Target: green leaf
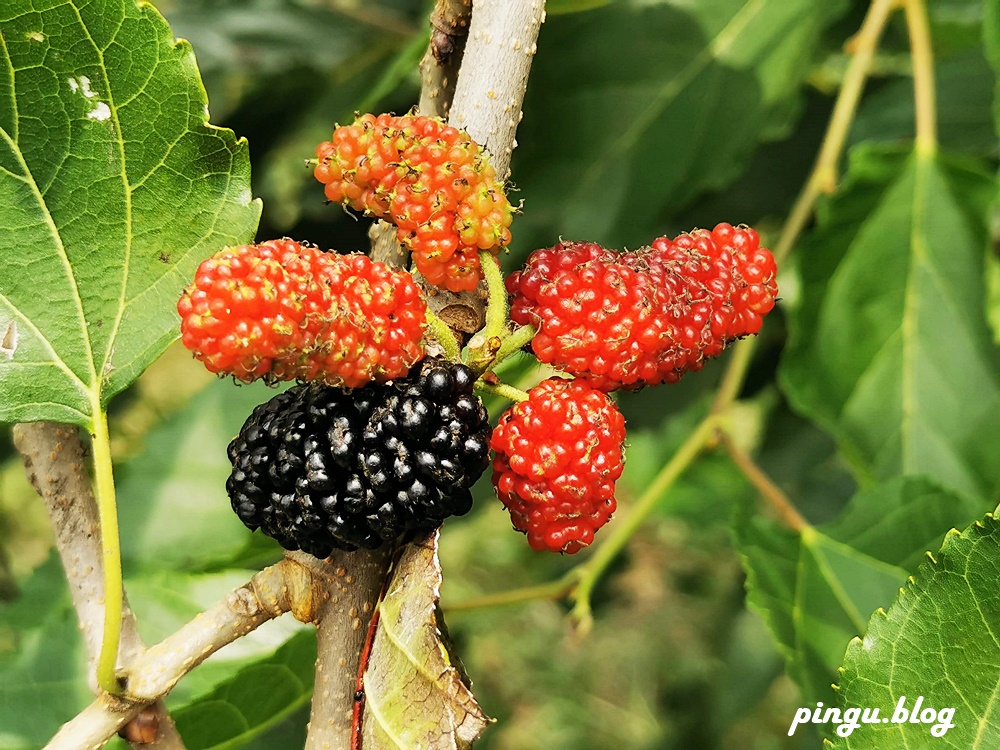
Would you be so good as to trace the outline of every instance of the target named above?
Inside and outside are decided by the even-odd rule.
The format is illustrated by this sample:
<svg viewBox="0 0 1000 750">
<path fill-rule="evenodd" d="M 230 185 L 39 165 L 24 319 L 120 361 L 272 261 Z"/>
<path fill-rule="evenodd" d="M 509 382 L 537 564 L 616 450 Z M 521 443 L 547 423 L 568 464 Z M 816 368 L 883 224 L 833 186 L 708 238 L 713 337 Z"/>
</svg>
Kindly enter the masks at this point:
<svg viewBox="0 0 1000 750">
<path fill-rule="evenodd" d="M 43 746 L 58 729 L 94 699 L 88 688 L 88 661 L 58 555 L 53 552 L 47 562 L 36 570 L 24 585 L 24 595 L 14 603 L 0 608 L 0 644 L 11 644 L 8 650 L 0 648 L 0 750 Z M 142 638 L 149 644 L 162 640 L 251 577 L 254 571 L 232 569 L 220 574 L 196 575 L 163 572 L 126 577 L 126 585 Z M 298 657 L 294 646 L 282 646 L 312 634 L 290 616 L 267 623 L 219 652 L 184 677 L 169 697 L 171 706 L 187 705 L 251 665 L 275 663 L 295 666 L 296 674 L 311 674 L 312 657 Z"/>
<path fill-rule="evenodd" d="M 1000 133 L 1000 0 L 985 0 L 984 6 L 985 10 L 983 24 L 983 38 L 986 55 L 996 75 L 996 80 L 994 85 L 993 110 L 997 132 Z"/>
<path fill-rule="evenodd" d="M 310 629 L 293 636 L 271 656 L 243 668 L 229 680 L 219 685 L 210 693 L 197 700 L 178 707 L 171 706 L 172 714 L 189 750 L 201 750 L 242 747 L 280 724 L 307 705 L 312 695 L 314 665 L 316 656 L 315 633 Z"/>
<path fill-rule="evenodd" d="M 923 474 L 958 492 L 989 499 L 1000 493 L 1000 467 L 993 448 L 1000 443 L 1000 361 L 986 325 L 983 274 L 987 211 L 995 192 L 995 182 L 971 164 L 901 151 L 858 148 L 852 154 L 850 169 L 840 190 L 821 213 L 819 230 L 801 251 L 802 298 L 791 319 L 791 343 L 780 369 L 792 405 L 830 430 L 863 478 L 879 480 L 902 474 Z"/>
<path fill-rule="evenodd" d="M 232 469 L 226 448 L 254 407 L 274 396 L 276 391 L 261 384 L 235 387 L 229 382 L 220 380 L 212 383 L 147 435 L 144 450 L 118 469 L 118 495 L 123 557 L 127 565 L 153 569 L 186 569 L 204 570 L 229 564 L 251 541 L 251 534 L 232 511 L 224 485 Z M 276 543 L 270 542 L 275 558 L 281 557 Z"/>
<path fill-rule="evenodd" d="M 993 513 L 961 532 L 950 531 L 938 553 L 930 555 L 887 611 L 878 610 L 871 618 L 864 639 L 854 638 L 848 647 L 841 673 L 839 692 L 844 707 L 878 707 L 883 717 L 876 723 L 860 726 L 847 737 L 838 737 L 832 747 L 850 750 L 928 747 L 962 749 L 1000 746 L 1000 722 L 996 710 L 1000 664 L 1000 590 L 996 585 L 996 572 L 1000 565 L 1000 523 Z M 893 716 L 900 704 L 911 713 L 922 695 L 922 711 L 952 709 L 953 717 L 927 714 L 918 721 L 897 722 Z"/>
<path fill-rule="evenodd" d="M 7 344 L 0 357 L 0 421 L 54 420 L 86 425 L 177 336 L 176 298 L 199 261 L 223 245 L 250 240 L 261 209 L 251 198 L 246 142 L 237 141 L 231 132 L 207 126 L 207 102 L 190 46 L 173 40 L 168 26 L 151 6 L 127 0 L 49 0 L 43 3 L 9 0 L 0 11 L 0 224 L 4 237 L 4 263 L 0 265 L 0 329 Z"/>
<path fill-rule="evenodd" d="M 927 549 L 936 549 L 947 528 L 966 523 L 982 511 L 977 504 L 943 491 L 923 480 L 899 478 L 855 497 L 841 518 L 831 524 L 809 528 L 800 535 L 754 513 L 747 507 L 735 526 L 738 547 L 748 574 L 748 602 L 763 615 L 787 661 L 789 674 L 800 686 L 807 701 L 833 701 L 831 686 L 848 640 L 863 632 L 868 615 L 876 608 L 888 604 Z"/>
<path fill-rule="evenodd" d="M 940 145 L 945 150 L 995 157 L 998 147 L 992 106 L 995 74 L 983 56 L 982 48 L 978 47 L 941 61 L 935 68 L 937 120 Z M 851 131 L 851 143 L 870 142 L 890 143 L 913 139 L 915 114 L 912 78 L 902 78 L 887 83 L 862 101 Z"/>
<path fill-rule="evenodd" d="M 986 12 L 983 6 L 988 6 L 993 0 L 937 0 L 927 6 L 935 58 L 944 60 L 951 55 L 982 46 L 982 34 Z"/>
<path fill-rule="evenodd" d="M 0 606 L 0 750 L 19 750 L 26 747 L 42 748 L 61 725 L 93 699 L 87 687 L 88 661 L 58 555 L 53 554 L 24 583 L 22 597 L 9 605 Z"/>
<path fill-rule="evenodd" d="M 548 16 L 562 14 L 581 12 L 601 7 L 609 4 L 613 0 L 549 0 L 546 4 L 545 12 Z"/>
<path fill-rule="evenodd" d="M 700 3 L 654 1 L 639 3 L 614 2 L 590 12 L 553 17 L 542 28 L 518 137 L 520 146 L 514 154 L 513 176 L 527 209 L 514 227 L 515 235 L 530 245 L 551 244 L 559 234 L 622 246 L 647 243 L 663 230 L 663 211 L 675 210 L 705 191 L 725 186 L 740 173 L 759 141 L 786 133 L 798 104 L 799 88 L 816 53 L 823 27 L 843 10 L 843 2 L 817 3 L 810 0 L 715 0 Z"/>
<path fill-rule="evenodd" d="M 370 660 L 364 673 L 365 705 L 362 728 L 363 746 L 377 748 L 425 748 L 429 750 L 462 750 L 470 747 L 489 722 L 451 658 L 448 647 L 442 639 L 443 622 L 437 609 L 441 580 L 441 570 L 437 552 L 436 532 L 424 542 L 407 545 L 400 559 L 385 597 L 379 605 L 379 620 Z"/>
</svg>

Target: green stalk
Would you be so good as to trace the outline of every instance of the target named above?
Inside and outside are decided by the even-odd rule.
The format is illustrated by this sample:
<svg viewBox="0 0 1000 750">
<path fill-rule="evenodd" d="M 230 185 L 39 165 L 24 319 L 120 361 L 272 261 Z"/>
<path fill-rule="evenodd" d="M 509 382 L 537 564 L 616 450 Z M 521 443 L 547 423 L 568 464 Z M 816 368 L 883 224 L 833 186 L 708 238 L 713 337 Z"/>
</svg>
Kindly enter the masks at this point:
<svg viewBox="0 0 1000 750">
<path fill-rule="evenodd" d="M 570 616 L 579 627 L 586 632 L 592 619 L 590 602 L 592 591 L 596 583 L 646 519 L 660 499 L 693 462 L 714 436 L 717 420 L 716 415 L 710 415 L 703 420 L 651 482 L 640 498 L 623 518 L 619 519 L 591 557 L 582 566 L 583 570 L 578 584 L 572 594 L 575 604 Z"/>
<path fill-rule="evenodd" d="M 532 340 L 537 332 L 536 329 L 529 325 L 525 325 L 519 327 L 504 338 L 492 361 L 487 368 L 486 372 L 492 371 L 509 356 L 518 351 Z"/>
<path fill-rule="evenodd" d="M 95 415 L 92 438 L 96 498 L 101 531 L 104 574 L 104 595 L 105 613 L 102 644 L 97 667 L 97 680 L 101 689 L 114 695 L 121 692 L 116 673 L 123 605 L 122 569 L 116 499 L 110 443 L 106 413 L 95 398 L 94 411 Z"/>
<path fill-rule="evenodd" d="M 430 330 L 432 338 L 445 350 L 446 357 L 450 360 L 456 362 L 460 361 L 461 354 L 458 342 L 453 332 L 449 326 L 428 307 L 424 316 Z"/>
<path fill-rule="evenodd" d="M 502 383 L 494 384 L 490 384 L 478 379 L 474 384 L 474 389 L 480 392 L 500 396 L 514 402 L 521 402 L 526 401 L 529 397 L 526 392 L 513 386 Z"/>
<path fill-rule="evenodd" d="M 480 251 L 479 255 L 481 266 L 486 280 L 489 297 L 487 302 L 485 327 L 483 333 L 487 340 L 494 337 L 503 337 L 507 330 L 508 313 L 507 292 L 498 258 L 489 251 Z"/>
<path fill-rule="evenodd" d="M 473 340 L 478 344 L 468 350 L 466 360 L 469 365 L 480 374 L 488 371 L 495 362 L 498 351 L 505 337 L 509 335 L 507 293 L 498 258 L 488 251 L 480 251 L 479 256 L 482 270 L 487 286 L 488 295 L 486 307 L 486 318 L 484 328 L 476 334 Z"/>
</svg>

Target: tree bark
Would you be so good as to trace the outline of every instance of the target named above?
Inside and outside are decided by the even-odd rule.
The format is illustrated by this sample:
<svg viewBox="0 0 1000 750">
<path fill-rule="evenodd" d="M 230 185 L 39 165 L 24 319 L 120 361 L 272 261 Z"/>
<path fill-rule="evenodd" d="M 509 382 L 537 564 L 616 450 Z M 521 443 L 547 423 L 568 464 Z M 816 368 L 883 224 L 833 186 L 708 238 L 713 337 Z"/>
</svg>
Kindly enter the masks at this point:
<svg viewBox="0 0 1000 750">
<path fill-rule="evenodd" d="M 369 623 L 376 607 L 389 567 L 392 552 L 391 545 L 372 551 L 336 552 L 324 562 L 305 554 L 293 553 L 296 560 L 311 570 L 318 580 L 323 594 L 312 613 L 317 629 L 317 658 L 314 691 L 306 750 L 338 750 L 350 747 L 355 685 L 359 662 Z"/>
</svg>

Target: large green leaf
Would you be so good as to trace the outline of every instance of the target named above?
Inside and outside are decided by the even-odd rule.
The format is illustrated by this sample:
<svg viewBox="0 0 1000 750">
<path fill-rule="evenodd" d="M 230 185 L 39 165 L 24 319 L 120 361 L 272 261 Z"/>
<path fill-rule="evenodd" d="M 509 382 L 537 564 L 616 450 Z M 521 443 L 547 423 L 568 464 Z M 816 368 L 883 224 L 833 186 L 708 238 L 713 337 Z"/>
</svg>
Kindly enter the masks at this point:
<svg viewBox="0 0 1000 750">
<path fill-rule="evenodd" d="M 789 674 L 798 682 L 807 701 L 833 700 L 831 687 L 848 641 L 863 632 L 867 618 L 875 608 L 888 604 L 927 549 L 936 549 L 946 531 L 956 525 L 963 525 L 980 513 L 982 508 L 917 479 L 898 479 L 855 497 L 842 517 L 832 524 L 809 528 L 800 535 L 767 519 L 746 513 L 736 525 L 737 544 L 748 573 L 748 598 L 751 605 L 762 613 L 786 658 Z"/>
<path fill-rule="evenodd" d="M 0 334 L 6 333 L 0 364 L 0 421 L 52 420 L 86 424 L 177 337 L 175 300 L 199 261 L 221 246 L 250 239 L 261 208 L 251 197 L 246 143 L 237 141 L 231 132 L 207 126 L 207 102 L 190 46 L 173 40 L 168 26 L 151 6 L 128 0 L 9 0 L 0 10 L 0 226 L 4 242 L 0 276 Z"/>
<path fill-rule="evenodd" d="M 59 728 L 94 699 L 88 688 L 88 662 L 62 568 L 54 553 L 24 584 L 24 595 L 14 603 L 0 608 L 0 750 L 41 747 Z M 230 569 L 224 572 L 200 575 L 165 572 L 126 576 L 126 584 L 142 637 L 148 643 L 159 642 L 251 577 L 254 571 Z M 298 638 L 305 627 L 289 616 L 270 622 L 230 644 L 185 676 L 170 696 L 171 706 L 183 706 L 200 702 L 199 696 L 212 693 L 217 699 L 220 685 L 251 665 L 282 661 L 282 643 Z"/>
<path fill-rule="evenodd" d="M 842 11 L 845 3 L 804 0 L 716 0 L 695 3 L 655 0 L 648 2 L 614 2 L 586 13 L 553 17 L 542 27 L 514 158 L 513 178 L 525 203 L 525 214 L 514 226 L 514 236 L 551 244 L 559 234 L 622 246 L 648 243 L 662 227 L 662 212 L 680 207 L 701 193 L 727 184 L 740 173 L 759 140 L 787 132 L 797 105 L 799 87 L 817 53 L 821 29 Z"/>
<path fill-rule="evenodd" d="M 261 383 L 238 387 L 221 380 L 212 383 L 147 435 L 144 450 L 119 469 L 119 510 L 123 557 L 127 566 L 160 569 L 206 570 L 230 564 L 250 542 L 252 536 L 232 511 L 224 485 L 232 468 L 225 449 L 254 407 L 276 394 Z M 273 562 L 280 557 L 281 551 L 276 543 L 268 539 L 261 547 L 272 550 Z"/>
<path fill-rule="evenodd" d="M 982 47 L 976 47 L 942 61 L 935 67 L 937 116 L 939 139 L 943 149 L 993 157 L 997 156 L 998 146 L 992 104 L 996 75 L 983 56 Z M 890 143 L 913 138 L 915 124 L 913 82 L 911 78 L 902 78 L 888 83 L 863 100 L 852 128 L 851 140 L 855 143 L 864 141 Z"/>
<path fill-rule="evenodd" d="M 985 50 L 987 58 L 993 68 L 996 79 L 994 86 L 993 111 L 997 130 L 1000 134 L 1000 0 L 985 0 L 984 5 L 985 9 L 983 25 L 983 37 Z"/>
<path fill-rule="evenodd" d="M 862 725 L 845 737 L 836 737 L 833 747 L 844 750 L 924 748 L 982 749 L 1000 747 L 1000 719 L 996 704 L 1000 688 L 1000 590 L 996 585 L 996 572 L 1000 566 L 1000 522 L 990 514 L 964 531 L 949 533 L 940 551 L 932 555 L 900 593 L 888 611 L 878 610 L 871 618 L 864 639 L 855 638 L 848 647 L 841 673 L 839 693 L 845 707 L 879 708 L 881 716 L 875 723 Z M 895 715 L 900 705 L 911 714 L 922 696 L 921 716 L 902 722 L 903 714 Z M 942 709 L 951 709 L 952 717 L 938 715 Z"/>
<path fill-rule="evenodd" d="M 312 693 L 316 653 L 315 634 L 311 629 L 295 635 L 270 656 L 245 667 L 203 697 L 172 709 L 175 720 L 189 750 L 243 747 L 278 726 L 309 704 Z M 288 737 L 282 737 L 282 746 L 294 746 L 286 743 Z M 262 747 L 276 747 L 273 743 Z"/>
<path fill-rule="evenodd" d="M 0 750 L 17 750 L 42 747 L 61 725 L 93 699 L 87 687 L 88 661 L 65 581 L 65 577 L 57 556 L 53 555 L 24 582 L 24 595 L 12 605 L 0 606 Z"/>
<path fill-rule="evenodd" d="M 801 253 L 802 295 L 791 322 L 792 340 L 780 374 L 793 405 L 831 430 L 864 478 L 886 479 L 901 474 L 926 474 L 949 488 L 984 498 L 995 498 L 1000 487 L 1000 467 L 993 448 L 1000 443 L 1000 362 L 985 321 L 983 272 L 987 210 L 995 191 L 994 181 L 970 164 L 898 151 L 863 148 L 853 151 L 850 170 L 837 196 L 822 210 L 819 230 Z"/>
</svg>

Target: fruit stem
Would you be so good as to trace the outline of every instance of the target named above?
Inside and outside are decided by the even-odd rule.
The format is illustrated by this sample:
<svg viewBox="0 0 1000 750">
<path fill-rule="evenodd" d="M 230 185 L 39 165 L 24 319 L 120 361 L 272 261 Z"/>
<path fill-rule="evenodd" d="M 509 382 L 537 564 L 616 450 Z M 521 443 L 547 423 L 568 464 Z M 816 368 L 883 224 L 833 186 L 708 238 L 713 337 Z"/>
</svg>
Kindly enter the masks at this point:
<svg viewBox="0 0 1000 750">
<path fill-rule="evenodd" d="M 528 400 L 529 396 L 526 392 L 513 386 L 503 383 L 493 384 L 487 383 L 482 380 L 477 380 L 474 384 L 474 389 L 480 392 L 500 396 L 514 402 L 522 402 Z"/>
<path fill-rule="evenodd" d="M 537 332 L 531 325 L 525 325 L 519 327 L 504 338 L 493 360 L 486 369 L 486 372 L 492 371 L 498 365 L 513 353 L 520 350 L 532 340 Z"/>
<path fill-rule="evenodd" d="M 443 604 L 442 607 L 449 616 L 455 612 L 509 605 L 543 599 L 558 600 L 568 595 L 573 589 L 579 577 L 581 568 L 573 567 L 561 578 L 548 583 L 516 589 L 512 589 L 470 598 L 460 602 Z"/>
<path fill-rule="evenodd" d="M 900 0 L 873 0 L 859 31 L 850 41 L 851 60 L 842 80 L 841 87 L 816 162 L 783 227 L 773 255 L 779 268 L 789 254 L 812 215 L 815 204 L 822 193 L 833 193 L 836 187 L 837 167 L 866 81 L 870 73 L 881 36 L 891 14 L 899 5 Z"/>
<path fill-rule="evenodd" d="M 430 330 L 431 336 L 444 350 L 447 358 L 452 361 L 457 362 L 461 361 L 461 353 L 458 341 L 450 327 L 428 307 L 425 314 L 425 319 Z"/>
<path fill-rule="evenodd" d="M 591 595 L 596 583 L 639 528 L 664 494 L 693 462 L 714 438 L 720 419 L 717 415 L 709 413 L 689 435 L 667 464 L 661 469 L 626 515 L 617 521 L 610 533 L 596 549 L 592 557 L 580 566 L 581 570 L 578 584 L 571 595 L 575 602 L 570 617 L 579 633 L 585 634 L 592 624 Z"/>
<path fill-rule="evenodd" d="M 482 269 L 487 284 L 488 296 L 485 327 L 483 332 L 486 337 L 501 337 L 507 332 L 508 316 L 508 295 L 505 285 L 498 257 L 489 251 L 480 251 L 479 256 Z"/>
<path fill-rule="evenodd" d="M 115 489 L 107 417 L 99 403 L 95 403 L 93 430 L 91 434 L 95 477 L 95 490 L 102 541 L 102 554 L 104 573 L 104 623 L 102 643 L 97 668 L 97 681 L 102 690 L 112 694 L 122 693 L 116 673 L 123 605 L 122 569 Z"/>
<path fill-rule="evenodd" d="M 480 374 L 488 370 L 495 363 L 499 348 L 504 338 L 509 335 L 509 327 L 507 293 L 498 258 L 489 251 L 479 251 L 480 262 L 486 282 L 488 294 L 486 306 L 484 328 L 475 335 L 467 354 L 467 363 Z"/>
<path fill-rule="evenodd" d="M 881 36 L 891 14 L 899 5 L 900 0 L 873 0 L 859 31 L 850 41 L 851 61 L 842 81 L 840 90 L 816 161 L 780 232 L 774 251 L 774 257 L 779 270 L 787 259 L 812 216 L 817 201 L 822 194 L 834 192 L 836 185 L 837 167 L 866 81 L 870 73 Z M 712 412 L 718 414 L 726 411 L 739 394 L 758 341 L 754 336 L 736 343 L 712 407 Z"/>
<path fill-rule="evenodd" d="M 903 0 L 909 36 L 913 71 L 915 110 L 916 151 L 922 155 L 933 156 L 937 149 L 937 119 L 935 96 L 934 61 L 925 0 Z"/>
<path fill-rule="evenodd" d="M 728 430 L 718 427 L 717 432 L 718 438 L 735 465 L 751 483 L 788 528 L 800 534 L 811 527 L 808 521 L 800 514 L 786 494 L 778 487 L 756 463 L 750 455 L 734 442 Z"/>
</svg>

